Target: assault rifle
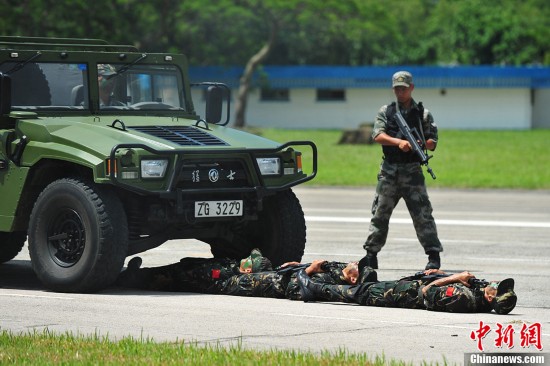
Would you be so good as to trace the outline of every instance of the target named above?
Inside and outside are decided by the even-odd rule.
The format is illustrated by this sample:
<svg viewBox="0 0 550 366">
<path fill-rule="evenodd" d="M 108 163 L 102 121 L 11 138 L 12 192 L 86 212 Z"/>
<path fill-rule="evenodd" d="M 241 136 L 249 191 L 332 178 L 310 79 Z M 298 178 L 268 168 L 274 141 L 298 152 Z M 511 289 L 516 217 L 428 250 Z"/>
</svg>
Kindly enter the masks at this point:
<svg viewBox="0 0 550 366">
<path fill-rule="evenodd" d="M 423 271 L 419 271 L 413 275 L 403 278 L 409 280 L 422 280 L 426 282 L 431 282 L 437 279 L 444 278 L 449 276 L 452 274 L 443 274 L 439 273 L 427 275 L 425 275 Z M 468 284 L 472 287 L 482 288 L 487 286 L 491 283 L 484 279 L 480 279 L 473 277 L 468 280 Z"/>
<path fill-rule="evenodd" d="M 426 166 L 429 173 L 433 179 L 437 179 L 434 173 L 428 164 L 428 160 L 434 156 L 432 155 L 427 155 L 418 143 L 417 140 L 424 141 L 420 136 L 416 128 L 410 129 L 410 128 L 404 119 L 399 110 L 398 104 L 396 104 L 396 109 L 397 123 L 401 132 L 405 138 L 410 144 L 414 153 L 420 158 L 421 164 Z"/>
<path fill-rule="evenodd" d="M 283 267 L 279 266 L 275 268 L 275 271 L 279 274 L 292 273 L 297 272 L 303 269 L 306 269 L 312 263 L 304 263 L 306 264 L 287 265 L 289 266 Z M 339 266 L 335 262 L 331 262 L 327 261 L 322 264 L 321 265 L 321 269 L 326 272 L 330 271 L 332 268 L 336 268 Z"/>
</svg>

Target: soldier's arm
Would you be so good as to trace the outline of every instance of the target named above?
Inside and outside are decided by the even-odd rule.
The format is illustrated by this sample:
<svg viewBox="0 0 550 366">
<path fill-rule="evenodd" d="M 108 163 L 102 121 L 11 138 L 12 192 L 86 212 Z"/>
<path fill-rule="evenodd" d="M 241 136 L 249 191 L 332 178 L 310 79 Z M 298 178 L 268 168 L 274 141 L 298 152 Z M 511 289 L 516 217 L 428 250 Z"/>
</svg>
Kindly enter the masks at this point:
<svg viewBox="0 0 550 366">
<path fill-rule="evenodd" d="M 436 125 L 432 114 L 427 110 L 425 110 L 422 122 L 423 122 L 423 127 L 426 139 L 426 148 L 432 151 L 437 147 L 438 137 L 438 129 Z"/>
<path fill-rule="evenodd" d="M 292 261 L 290 262 L 286 262 L 279 266 L 282 268 L 289 266 L 293 266 L 300 265 L 301 263 L 296 261 Z"/>
<path fill-rule="evenodd" d="M 461 283 L 468 287 L 469 287 L 468 280 L 476 276 L 467 271 L 465 271 L 460 273 L 451 275 L 447 277 L 440 278 L 428 284 L 421 289 L 424 296 L 430 287 L 436 286 L 438 287 L 447 285 L 455 283 Z"/>
<path fill-rule="evenodd" d="M 309 276 L 310 276 L 316 273 L 321 273 L 325 271 L 322 269 L 322 265 L 327 262 L 324 260 L 314 260 L 305 270 L 306 274 Z"/>
<path fill-rule="evenodd" d="M 380 134 L 386 134 L 386 129 L 387 121 L 386 114 L 387 106 L 385 105 L 386 106 L 382 106 L 378 112 L 374 123 L 372 136 L 375 141 Z"/>
</svg>

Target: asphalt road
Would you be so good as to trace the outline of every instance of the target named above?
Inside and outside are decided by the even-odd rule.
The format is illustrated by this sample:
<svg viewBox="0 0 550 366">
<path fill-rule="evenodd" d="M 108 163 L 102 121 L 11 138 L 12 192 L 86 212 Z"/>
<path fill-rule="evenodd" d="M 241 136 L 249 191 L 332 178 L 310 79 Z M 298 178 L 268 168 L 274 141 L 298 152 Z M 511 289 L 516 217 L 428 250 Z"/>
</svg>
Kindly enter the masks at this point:
<svg viewBox="0 0 550 366">
<path fill-rule="evenodd" d="M 467 270 L 486 280 L 515 277 L 519 304 L 510 315 L 440 313 L 421 310 L 380 308 L 334 303 L 307 303 L 277 299 L 251 298 L 183 293 L 141 292 L 112 287 L 97 294 L 67 294 L 48 292 L 39 283 L 31 270 L 26 248 L 12 261 L 0 266 L 0 329 L 23 332 L 47 328 L 51 331 L 103 335 L 115 339 L 127 336 L 165 341 L 183 340 L 200 344 L 240 345 L 257 349 L 296 349 L 317 352 L 322 350 L 360 352 L 406 361 L 463 364 L 465 354 L 478 352 L 478 340 L 469 336 L 484 324 L 491 330 L 480 342 L 486 352 L 513 352 L 541 354 L 536 345 L 538 339 L 543 347 L 550 347 L 550 292 L 547 285 L 550 274 L 550 191 L 429 190 L 440 237 L 445 249 L 442 255 L 442 269 L 452 272 Z M 341 261 L 356 260 L 362 257 L 374 189 L 306 188 L 294 188 L 305 210 L 308 229 L 308 239 L 304 261 L 321 258 Z M 427 260 L 417 240 L 405 204 L 400 202 L 394 213 L 387 245 L 379 255 L 379 279 L 397 279 L 423 268 Z M 172 263 L 186 256 L 210 256 L 209 246 L 193 240 L 172 241 L 142 255 L 145 267 Z M 496 347 L 499 326 L 514 331 L 500 347 Z M 524 326 L 533 333 L 521 343 Z"/>
</svg>

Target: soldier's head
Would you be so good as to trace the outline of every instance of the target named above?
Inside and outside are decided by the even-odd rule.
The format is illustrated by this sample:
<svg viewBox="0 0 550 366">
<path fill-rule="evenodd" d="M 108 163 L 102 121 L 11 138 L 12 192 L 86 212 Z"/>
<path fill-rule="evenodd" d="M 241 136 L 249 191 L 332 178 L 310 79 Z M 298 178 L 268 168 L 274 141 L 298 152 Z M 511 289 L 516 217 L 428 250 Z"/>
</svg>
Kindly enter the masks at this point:
<svg viewBox="0 0 550 366">
<path fill-rule="evenodd" d="M 241 273 L 254 273 L 259 272 L 268 271 L 272 270 L 272 265 L 269 259 L 263 256 L 259 249 L 255 248 L 251 252 L 250 256 L 241 260 L 239 269 Z"/>
<path fill-rule="evenodd" d="M 115 68 L 109 64 L 98 64 L 97 67 L 98 77 L 98 81 L 100 96 L 104 101 L 113 91 L 115 85 L 114 81 L 114 77 L 117 73 Z"/>
<path fill-rule="evenodd" d="M 492 304 L 493 308 L 497 314 L 507 314 L 513 310 L 516 304 L 517 300 L 517 296 L 514 291 L 514 281 L 512 278 L 508 278 L 499 282 L 491 282 L 485 289 L 485 298 Z"/>
<path fill-rule="evenodd" d="M 342 270 L 343 275 L 346 282 L 352 285 L 354 285 L 358 282 L 359 274 L 358 262 L 349 262 L 346 267 Z"/>
<path fill-rule="evenodd" d="M 413 77 L 411 73 L 407 71 L 397 71 L 392 77 L 392 87 L 395 95 L 399 103 L 406 103 L 412 99 L 412 92 L 414 88 Z"/>
</svg>

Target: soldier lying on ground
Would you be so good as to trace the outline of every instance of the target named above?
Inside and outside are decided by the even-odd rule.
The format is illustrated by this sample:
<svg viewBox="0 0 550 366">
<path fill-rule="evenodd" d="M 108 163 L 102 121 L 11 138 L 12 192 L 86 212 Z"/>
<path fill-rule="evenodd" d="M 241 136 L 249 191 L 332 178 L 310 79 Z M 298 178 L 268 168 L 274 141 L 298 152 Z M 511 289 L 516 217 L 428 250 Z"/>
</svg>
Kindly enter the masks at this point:
<svg viewBox="0 0 550 366">
<path fill-rule="evenodd" d="M 510 278 L 500 281 L 489 282 L 482 280 L 477 280 L 473 274 L 465 272 L 449 275 L 439 270 L 432 269 L 395 281 L 380 281 L 365 282 L 354 285 L 333 285 L 320 283 L 303 271 L 298 272 L 297 277 L 301 292 L 302 301 L 333 301 L 353 303 L 370 306 L 397 307 L 452 312 L 490 312 L 494 309 L 497 314 L 508 314 L 516 305 L 517 297 L 514 291 L 514 280 Z M 362 270 L 370 271 L 369 266 Z"/>
<path fill-rule="evenodd" d="M 267 258 L 263 257 L 258 249 L 253 249 L 250 256 L 240 261 L 221 258 L 183 258 L 177 263 L 161 267 L 141 268 L 141 258 L 135 257 L 128 264 L 128 268 L 122 272 L 117 280 L 119 286 L 161 291 L 177 291 L 261 297 L 286 298 L 296 300 L 301 299 L 299 286 L 296 279 L 297 272 L 303 269 L 305 273 L 320 283 L 336 285 L 355 285 L 358 281 L 359 271 L 356 262 L 345 263 L 339 262 L 315 261 L 310 264 L 302 264 L 295 262 L 288 262 L 273 271 L 271 263 Z M 375 273 L 363 281 L 376 281 Z"/>
<path fill-rule="evenodd" d="M 514 308 L 517 298 L 513 290 L 514 282 L 512 278 L 498 282 L 472 281 L 475 277 L 468 272 L 450 275 L 438 270 L 427 270 L 418 274 L 395 281 L 377 281 L 377 274 L 371 267 L 365 267 L 358 271 L 357 262 L 342 263 L 317 260 L 309 264 L 300 264 L 296 262 L 289 262 L 272 271 L 270 261 L 255 248 L 250 256 L 240 261 L 228 259 L 212 258 L 183 258 L 180 262 L 166 266 L 140 269 L 141 258 L 137 257 L 132 259 L 117 281 L 119 286 L 161 291 L 178 291 L 262 297 L 284 298 L 308 301 L 330 301 L 347 302 L 373 306 L 416 308 L 440 311 L 457 312 L 489 312 L 494 309 L 498 314 L 507 314 Z"/>
</svg>

